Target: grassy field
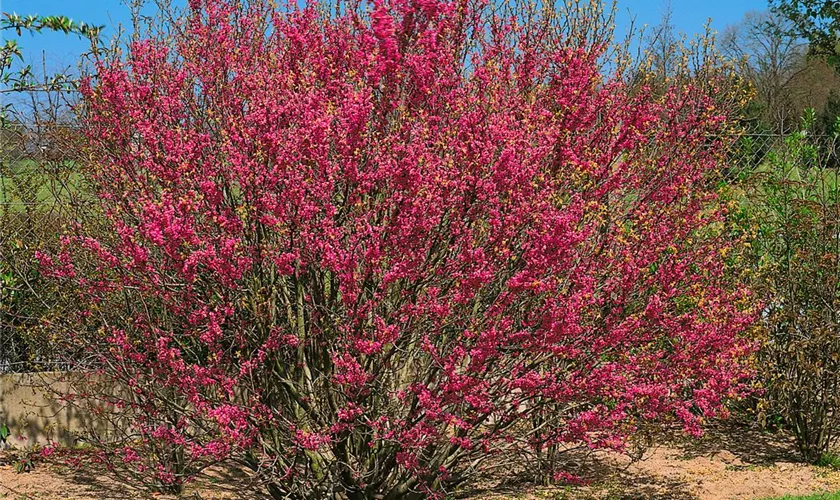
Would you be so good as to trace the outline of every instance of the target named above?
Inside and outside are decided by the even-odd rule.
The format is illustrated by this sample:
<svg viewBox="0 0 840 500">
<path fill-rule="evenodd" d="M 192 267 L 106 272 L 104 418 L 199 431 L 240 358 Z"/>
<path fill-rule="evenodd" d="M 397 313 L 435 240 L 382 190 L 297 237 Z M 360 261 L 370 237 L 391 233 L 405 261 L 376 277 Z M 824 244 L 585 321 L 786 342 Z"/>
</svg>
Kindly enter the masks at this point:
<svg viewBox="0 0 840 500">
<path fill-rule="evenodd" d="M 80 179 L 79 174 L 72 173 L 73 163 L 69 162 L 61 164 L 51 165 L 53 172 L 48 171 L 38 165 L 32 160 L 17 160 L 8 164 L 4 162 L 0 171 L 0 210 L 21 211 L 31 206 L 44 205 L 48 206 L 58 200 L 66 198 L 71 191 L 76 188 Z"/>
<path fill-rule="evenodd" d="M 840 491 L 833 493 L 826 493 L 816 494 L 804 496 L 788 496 L 772 498 L 766 500 L 840 500 Z"/>
</svg>

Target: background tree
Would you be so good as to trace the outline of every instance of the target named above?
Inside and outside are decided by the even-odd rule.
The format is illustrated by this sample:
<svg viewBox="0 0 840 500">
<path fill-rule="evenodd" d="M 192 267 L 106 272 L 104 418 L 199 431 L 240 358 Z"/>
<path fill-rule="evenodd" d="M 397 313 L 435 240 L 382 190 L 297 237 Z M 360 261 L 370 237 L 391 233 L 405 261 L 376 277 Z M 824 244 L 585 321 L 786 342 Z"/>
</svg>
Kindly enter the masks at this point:
<svg viewBox="0 0 840 500">
<path fill-rule="evenodd" d="M 23 64 L 24 58 L 22 48 L 15 39 L 9 36 L 9 32 L 14 32 L 19 37 L 23 32 L 38 33 L 45 31 L 61 32 L 87 38 L 91 43 L 91 50 L 96 52 L 98 38 L 102 27 L 74 21 L 66 16 L 46 16 L 32 15 L 22 16 L 15 13 L 3 12 L 0 18 L 0 32 L 5 33 L 4 44 L 0 49 L 0 95 L 4 95 L 4 102 L 0 111 L 0 125 L 4 124 L 10 109 L 14 104 L 13 96 L 22 92 L 33 91 L 61 91 L 73 87 L 73 80 L 66 71 L 51 75 L 41 75 L 40 79 L 33 71 L 31 65 L 25 65 L 15 70 L 15 59 Z"/>
<path fill-rule="evenodd" d="M 792 22 L 788 34 L 794 37 L 801 37 L 808 40 L 810 51 L 814 54 L 827 57 L 830 63 L 836 66 L 840 63 L 838 48 L 838 33 L 840 33 L 840 4 L 832 0 L 770 0 L 770 5 L 773 10 Z"/>
<path fill-rule="evenodd" d="M 805 54 L 807 46 L 802 40 L 786 35 L 791 23 L 779 15 L 767 12 L 749 12 L 739 24 L 727 27 L 720 40 L 721 52 L 739 63 L 739 74 L 754 87 L 755 93 L 751 108 L 746 110 L 746 119 L 751 121 L 758 120 L 760 128 L 766 127 L 772 131 L 783 133 L 797 125 L 799 115 L 790 88 L 790 81 L 806 67 Z"/>
<path fill-rule="evenodd" d="M 673 11 L 669 0 L 666 4 L 660 20 L 660 24 L 654 27 L 651 32 L 645 35 L 645 51 L 647 56 L 646 67 L 647 72 L 655 78 L 660 84 L 664 84 L 668 79 L 679 72 L 678 66 L 682 64 L 681 58 L 684 39 L 677 31 L 672 22 Z"/>
</svg>

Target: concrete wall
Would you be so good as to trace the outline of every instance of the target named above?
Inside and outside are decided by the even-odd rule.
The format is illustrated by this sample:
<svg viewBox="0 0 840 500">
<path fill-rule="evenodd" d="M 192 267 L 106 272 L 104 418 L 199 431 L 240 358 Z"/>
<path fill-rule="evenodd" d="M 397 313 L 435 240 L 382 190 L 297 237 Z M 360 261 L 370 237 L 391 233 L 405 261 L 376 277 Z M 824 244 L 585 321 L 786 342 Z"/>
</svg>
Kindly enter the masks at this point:
<svg viewBox="0 0 840 500">
<path fill-rule="evenodd" d="M 62 395 L 79 394 L 80 388 L 91 382 L 86 374 L 80 373 L 46 372 L 42 373 L 16 373 L 0 375 L 0 424 L 5 424 L 12 431 L 5 446 L 19 449 L 54 443 L 71 446 L 78 442 L 79 437 L 91 432 L 105 432 L 107 426 L 100 421 L 96 422 L 91 416 L 92 412 L 84 410 L 77 406 L 69 404 Z"/>
</svg>

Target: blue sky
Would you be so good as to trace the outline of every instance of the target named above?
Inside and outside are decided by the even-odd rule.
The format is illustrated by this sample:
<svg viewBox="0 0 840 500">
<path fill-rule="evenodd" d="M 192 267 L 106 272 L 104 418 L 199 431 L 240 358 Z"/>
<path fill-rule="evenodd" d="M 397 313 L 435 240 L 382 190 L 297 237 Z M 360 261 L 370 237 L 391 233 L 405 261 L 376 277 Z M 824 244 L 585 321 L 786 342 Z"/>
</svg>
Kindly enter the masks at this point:
<svg viewBox="0 0 840 500">
<path fill-rule="evenodd" d="M 107 26 L 104 35 L 107 39 L 116 32 L 114 26 L 118 24 L 129 25 L 129 9 L 119 0 L 0 0 L 2 12 L 15 12 L 19 14 L 64 15 L 80 21 Z M 700 31 L 707 20 L 712 17 L 712 27 L 721 32 L 726 26 L 738 22 L 747 11 L 767 9 L 767 0 L 670 0 L 673 23 L 677 29 L 690 35 Z M 72 66 L 78 55 L 84 51 L 86 43 L 74 36 L 49 33 L 32 36 L 25 34 L 18 40 L 27 55 L 28 62 L 40 64 L 43 56 L 50 72 Z M 667 4 L 667 0 L 618 0 L 617 34 L 623 35 L 631 16 L 635 16 L 637 26 L 645 25 L 654 26 L 659 23 Z"/>
<path fill-rule="evenodd" d="M 658 25 L 669 3 L 672 11 L 672 22 L 678 30 L 690 35 L 701 32 L 706 22 L 711 18 L 713 29 L 721 31 L 727 26 L 736 23 L 742 19 L 745 13 L 752 11 L 762 11 L 768 8 L 768 0 L 669 0 L 618 0 L 617 9 L 617 31 L 622 34 L 631 16 L 635 16 L 637 27 L 645 24 L 652 26 Z"/>
</svg>

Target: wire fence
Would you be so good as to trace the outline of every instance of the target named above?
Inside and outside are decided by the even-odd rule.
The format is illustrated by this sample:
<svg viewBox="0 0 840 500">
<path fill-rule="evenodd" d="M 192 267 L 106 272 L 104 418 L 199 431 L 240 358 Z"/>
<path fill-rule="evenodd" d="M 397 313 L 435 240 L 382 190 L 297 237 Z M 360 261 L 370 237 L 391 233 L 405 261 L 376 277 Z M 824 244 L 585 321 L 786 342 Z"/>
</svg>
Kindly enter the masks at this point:
<svg viewBox="0 0 840 500">
<path fill-rule="evenodd" d="M 725 167 L 736 171 L 741 174 L 750 173 L 765 164 L 772 158 L 783 159 L 792 152 L 791 141 L 796 140 L 801 143 L 807 144 L 813 153 L 812 160 L 816 166 L 825 167 L 837 167 L 837 153 L 838 137 L 834 135 L 804 131 L 799 131 L 786 134 L 776 133 L 749 133 L 735 134 L 724 141 L 727 161 Z"/>
<path fill-rule="evenodd" d="M 0 372 L 41 371 L 66 370 L 76 363 L 57 356 L 52 348 L 56 344 L 49 340 L 49 325 L 51 320 L 62 314 L 60 291 L 55 283 L 49 283 L 40 274 L 35 252 L 49 250 L 57 244 L 62 227 L 68 219 L 67 204 L 73 178 L 78 176 L 73 172 L 76 148 L 73 143 L 75 130 L 54 120 L 41 116 L 26 125 L 5 123 L 0 128 Z"/>
<path fill-rule="evenodd" d="M 75 370 L 79 368 L 79 364 L 72 361 L 62 361 L 40 360 L 16 362 L 0 359 L 0 374 L 7 373 L 36 372 L 59 372 Z"/>
</svg>

